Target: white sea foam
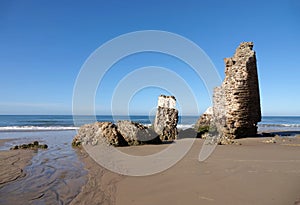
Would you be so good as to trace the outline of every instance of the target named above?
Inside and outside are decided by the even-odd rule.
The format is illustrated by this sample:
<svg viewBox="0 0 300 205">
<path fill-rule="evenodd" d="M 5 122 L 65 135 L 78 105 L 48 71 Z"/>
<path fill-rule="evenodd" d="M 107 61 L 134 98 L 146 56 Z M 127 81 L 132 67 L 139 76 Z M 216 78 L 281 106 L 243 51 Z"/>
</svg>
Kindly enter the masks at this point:
<svg viewBox="0 0 300 205">
<path fill-rule="evenodd" d="M 3 127 L 0 127 L 0 132 L 7 131 L 53 131 L 72 130 L 78 130 L 79 128 L 80 127 L 70 126 L 7 126 Z M 300 124 L 258 124 L 258 128 L 261 129 L 272 128 L 279 129 L 281 128 L 298 129 L 296 130 L 300 129 Z M 181 130 L 185 130 L 190 128 L 194 128 L 194 124 L 179 124 L 178 123 L 177 128 Z M 148 127 L 153 125 L 150 124 L 143 124 Z"/>
<path fill-rule="evenodd" d="M 300 127 L 300 124 L 258 124 L 259 127 Z"/>
<path fill-rule="evenodd" d="M 53 131 L 70 130 L 75 130 L 79 129 L 79 127 L 75 127 L 71 126 L 70 127 L 60 126 L 50 126 L 46 127 L 38 126 L 8 126 L 4 127 L 0 127 L 0 132 L 3 131 Z"/>
<path fill-rule="evenodd" d="M 177 127 L 178 129 L 185 130 L 190 128 L 194 128 L 194 124 L 178 124 Z"/>
<path fill-rule="evenodd" d="M 177 129 L 184 130 L 191 128 L 194 128 L 194 124 L 178 124 L 177 127 Z M 152 126 L 152 124 L 143 124 L 148 127 Z"/>
</svg>

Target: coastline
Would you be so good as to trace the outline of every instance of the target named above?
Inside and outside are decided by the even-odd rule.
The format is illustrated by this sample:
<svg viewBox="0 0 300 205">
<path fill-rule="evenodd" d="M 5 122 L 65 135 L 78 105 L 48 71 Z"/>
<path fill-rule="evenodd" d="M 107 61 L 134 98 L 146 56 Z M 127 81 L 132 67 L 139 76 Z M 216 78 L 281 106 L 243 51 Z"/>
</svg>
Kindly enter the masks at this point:
<svg viewBox="0 0 300 205">
<path fill-rule="evenodd" d="M 173 204 L 270 204 L 294 204 L 300 197 L 300 185 L 299 181 L 300 173 L 300 138 L 276 138 L 276 143 L 269 143 L 272 137 L 247 138 L 236 140 L 243 145 L 232 145 L 218 146 L 211 156 L 205 162 L 199 162 L 197 159 L 204 140 L 197 139 L 191 149 L 185 157 L 174 166 L 167 170 L 158 174 L 142 177 L 136 177 L 122 176 L 113 173 L 101 167 L 90 158 L 83 149 L 79 150 L 81 158 L 88 172 L 88 181 L 83 188 L 81 193 L 73 200 L 71 204 L 75 204 L 79 202 L 83 204 L 88 204 L 92 202 L 102 204 L 132 205 L 137 204 L 164 204 L 167 202 Z M 144 146 L 122 147 L 117 149 L 128 154 L 137 155 L 146 155 L 150 153 L 156 152 L 167 147 L 169 145 L 142 145 Z"/>
</svg>

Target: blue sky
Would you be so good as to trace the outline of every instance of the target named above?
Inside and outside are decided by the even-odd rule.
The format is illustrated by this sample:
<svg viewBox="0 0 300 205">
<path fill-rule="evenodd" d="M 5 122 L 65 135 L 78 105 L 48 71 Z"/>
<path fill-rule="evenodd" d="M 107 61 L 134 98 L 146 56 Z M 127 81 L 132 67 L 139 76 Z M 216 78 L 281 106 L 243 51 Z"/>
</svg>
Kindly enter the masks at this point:
<svg viewBox="0 0 300 205">
<path fill-rule="evenodd" d="M 10 1 L 0 0 L 0 114 L 71 114 L 73 89 L 76 79 L 81 67 L 92 52 L 104 43 L 122 34 L 142 30 L 161 30 L 175 33 L 191 40 L 204 50 L 216 67 L 222 79 L 224 78 L 224 67 L 223 58 L 232 56 L 239 43 L 243 41 L 253 41 L 257 56 L 262 110 L 264 115 L 300 115 L 299 79 L 300 75 L 300 12 L 300 4 L 298 0 L 266 1 L 261 0 L 245 1 L 230 0 L 226 1 L 201 1 L 155 0 L 151 1 L 141 0 L 83 1 Z M 113 89 L 127 73 L 144 66 L 157 66 L 166 67 L 177 73 L 188 82 L 196 97 L 199 107 L 199 111 L 187 109 L 187 114 L 196 114 L 203 112 L 211 103 L 204 86 L 187 65 L 169 56 L 152 53 L 143 53 L 123 59 L 110 69 L 100 86 L 97 92 L 95 101 L 97 114 L 109 114 Z M 130 114 L 145 114 L 152 113 L 156 105 L 157 95 L 169 92 L 153 87 L 148 87 L 133 95 L 132 100 L 128 103 Z M 125 111 L 123 107 L 113 108 L 121 114 Z"/>
</svg>

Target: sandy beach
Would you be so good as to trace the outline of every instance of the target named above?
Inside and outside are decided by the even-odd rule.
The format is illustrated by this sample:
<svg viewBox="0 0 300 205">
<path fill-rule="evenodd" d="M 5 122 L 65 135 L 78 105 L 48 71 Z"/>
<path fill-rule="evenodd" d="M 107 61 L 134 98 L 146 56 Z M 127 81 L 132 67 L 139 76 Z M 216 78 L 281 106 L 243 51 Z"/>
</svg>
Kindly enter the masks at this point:
<svg viewBox="0 0 300 205">
<path fill-rule="evenodd" d="M 81 158 L 89 171 L 89 178 L 87 184 L 83 187 L 83 191 L 74 199 L 72 204 L 115 204 L 119 205 L 150 204 L 226 204 L 293 204 L 300 198 L 300 138 L 288 138 L 284 139 L 276 138 L 276 143 L 267 143 L 273 138 L 250 138 L 237 140 L 242 145 L 234 145 L 218 146 L 210 157 L 204 162 L 199 162 L 198 159 L 199 152 L 204 140 L 197 139 L 192 148 L 184 158 L 174 166 L 164 172 L 150 176 L 142 177 L 135 177 L 121 176 L 110 172 L 102 168 L 97 164 L 81 150 Z M 146 155 L 158 151 L 167 147 L 169 145 L 143 145 L 145 146 L 126 147 L 118 148 L 122 151 L 134 155 Z M 104 191 L 105 194 L 99 194 Z"/>
<path fill-rule="evenodd" d="M 232 204 L 294 204 L 300 197 L 300 137 L 294 138 L 249 138 L 237 140 L 240 145 L 219 145 L 205 162 L 198 162 L 198 155 L 204 140 L 198 138 L 186 156 L 174 166 L 163 172 L 154 175 L 142 177 L 134 177 L 124 176 L 108 171 L 100 166 L 82 149 L 75 150 L 88 172 L 86 182 L 81 191 L 69 204 L 115 204 L 119 205 L 150 204 Z M 34 153 L 29 150 L 0 151 L 1 165 L 1 187 L 26 175 L 23 171 L 24 167 L 29 163 Z M 123 152 L 134 155 L 146 155 L 154 153 L 166 148 L 168 144 L 161 145 L 148 145 L 117 148 Z"/>
</svg>

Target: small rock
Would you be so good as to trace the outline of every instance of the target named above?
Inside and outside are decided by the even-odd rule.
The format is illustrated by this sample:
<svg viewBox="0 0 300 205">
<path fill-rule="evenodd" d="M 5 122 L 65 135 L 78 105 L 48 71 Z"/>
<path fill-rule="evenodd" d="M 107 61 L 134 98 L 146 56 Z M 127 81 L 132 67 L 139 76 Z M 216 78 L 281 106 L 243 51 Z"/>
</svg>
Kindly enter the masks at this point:
<svg viewBox="0 0 300 205">
<path fill-rule="evenodd" d="M 43 149 L 47 149 L 48 147 L 48 145 L 44 144 L 43 145 L 39 145 L 39 147 Z"/>
<path fill-rule="evenodd" d="M 274 138 L 272 138 L 268 140 L 264 140 L 263 143 L 267 143 L 268 144 L 272 143 L 276 143 L 276 139 Z"/>
<path fill-rule="evenodd" d="M 28 147 L 28 145 L 26 144 L 22 144 L 21 147 L 23 149 L 27 149 Z"/>
</svg>

